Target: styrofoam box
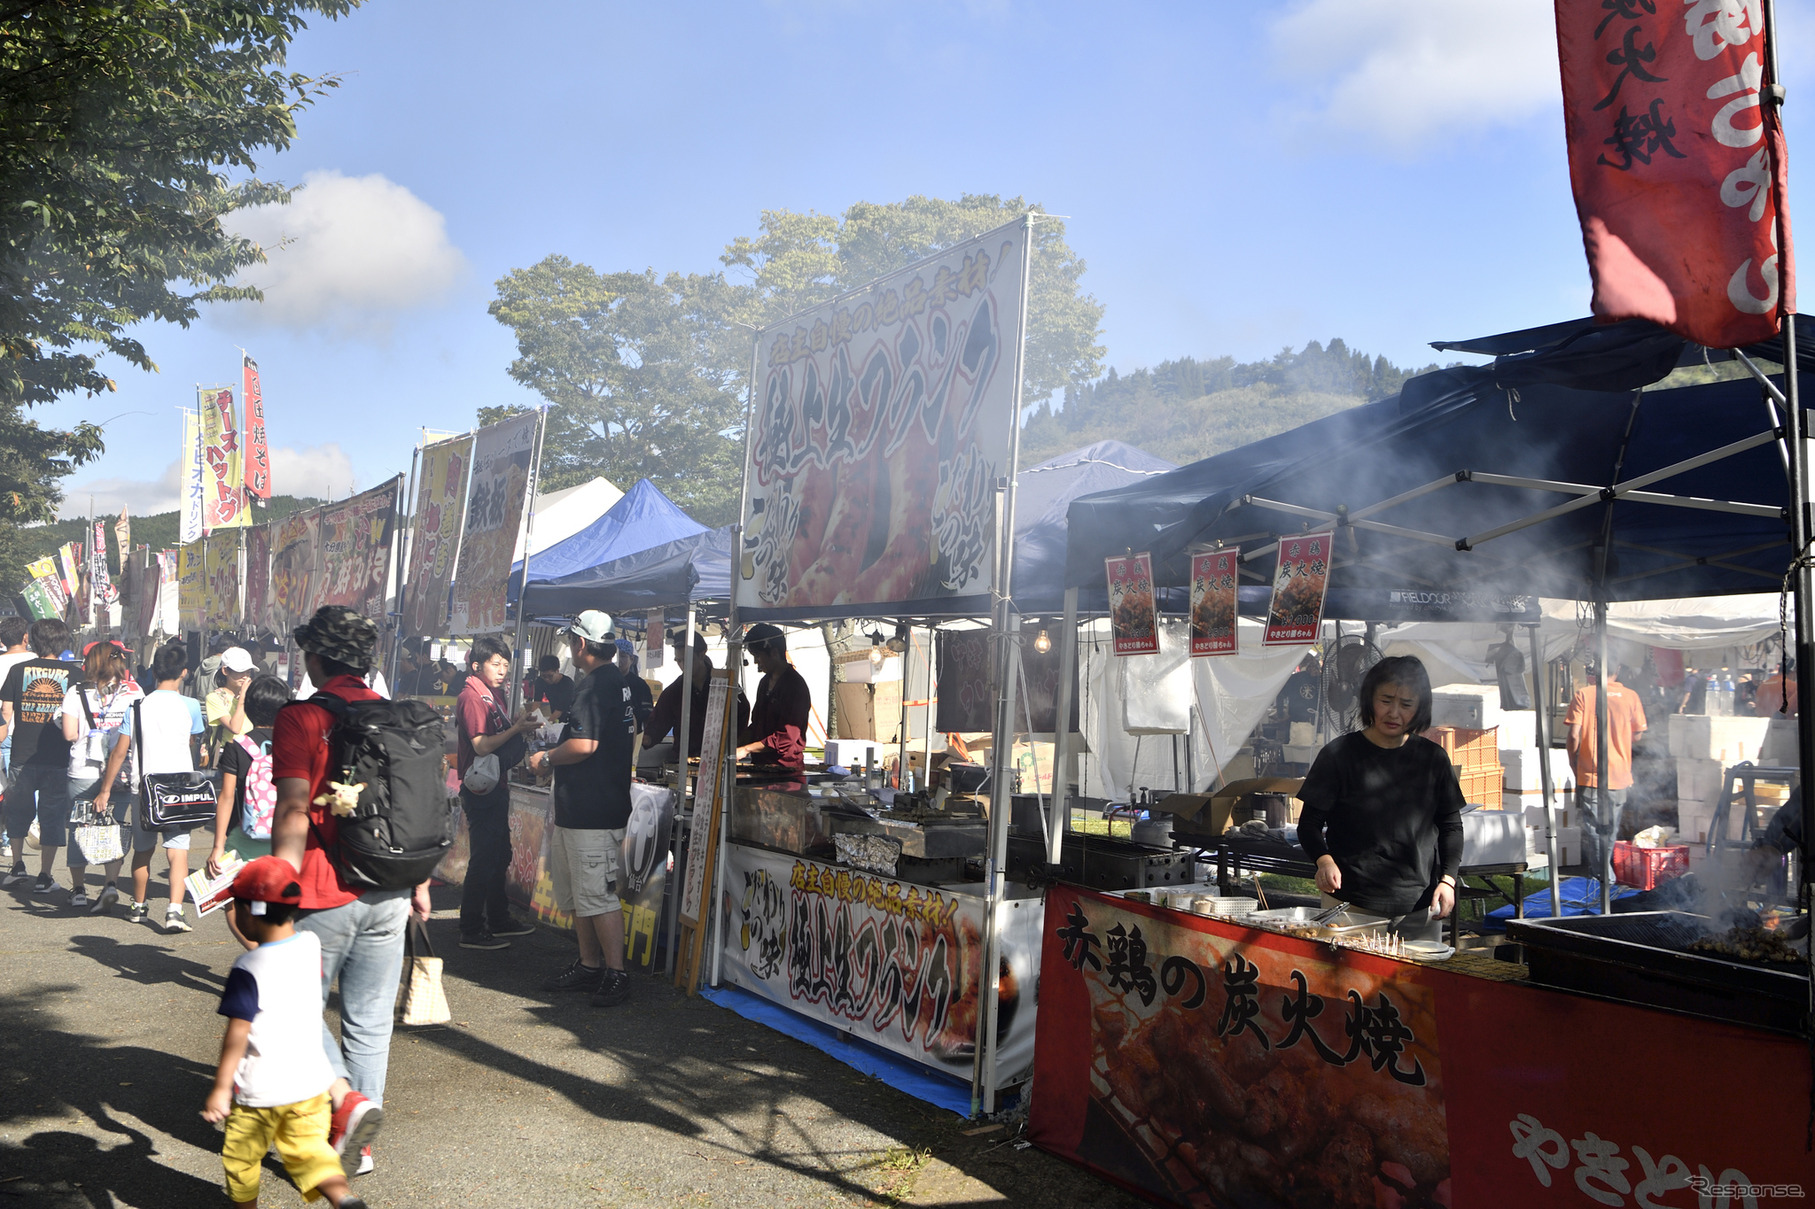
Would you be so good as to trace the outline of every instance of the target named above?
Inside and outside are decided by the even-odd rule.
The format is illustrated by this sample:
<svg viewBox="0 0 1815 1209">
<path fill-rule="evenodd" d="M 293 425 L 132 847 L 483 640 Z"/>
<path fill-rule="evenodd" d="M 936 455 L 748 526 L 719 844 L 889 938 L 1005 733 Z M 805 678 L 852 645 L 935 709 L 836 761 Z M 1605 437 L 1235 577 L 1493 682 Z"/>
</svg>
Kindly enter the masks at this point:
<svg viewBox="0 0 1815 1209">
<path fill-rule="evenodd" d="M 1505 811 L 1478 809 L 1462 813 L 1464 832 L 1463 866 L 1519 863 L 1525 854 L 1524 822 L 1520 815 Z"/>
<path fill-rule="evenodd" d="M 1501 714 L 1499 688 L 1495 686 L 1452 684 L 1435 689 L 1433 693 L 1432 725 L 1480 729 L 1499 727 Z"/>
<path fill-rule="evenodd" d="M 1579 863 L 1581 850 L 1581 829 L 1577 827 L 1559 827 L 1556 834 L 1560 864 L 1566 866 Z M 1544 831 L 1541 827 L 1535 828 L 1527 827 L 1526 832 L 1527 865 L 1536 857 L 1549 857 Z"/>
<path fill-rule="evenodd" d="M 1540 750 L 1534 746 L 1522 747 L 1503 747 L 1499 751 L 1505 787 L 1508 791 L 1523 793 L 1541 791 L 1542 785 L 1540 774 Z M 1574 784 L 1574 777 L 1567 750 L 1552 747 L 1548 750 L 1553 789 L 1560 789 Z M 1503 727 L 1501 733 L 1503 743 L 1508 733 Z"/>
<path fill-rule="evenodd" d="M 1526 826 L 1542 829 L 1546 820 L 1542 802 L 1524 805 L 1519 813 Z M 1578 825 L 1580 820 L 1573 803 L 1567 804 L 1558 803 L 1554 813 L 1558 827 Z"/>
<path fill-rule="evenodd" d="M 1762 763 L 1781 766 L 1797 767 L 1800 763 L 1797 728 L 1794 719 L 1778 716 L 1768 718 L 1768 731 L 1760 757 Z"/>
<path fill-rule="evenodd" d="M 1498 714 L 1498 729 L 1500 742 L 1510 745 L 1524 746 L 1536 744 L 1536 713 L 1531 710 L 1501 710 Z"/>
<path fill-rule="evenodd" d="M 1703 758 L 1676 758 L 1675 763 L 1678 800 L 1716 801 L 1721 793 L 1725 767 L 1720 760 Z"/>
<path fill-rule="evenodd" d="M 1674 757 L 1723 760 L 1730 765 L 1746 760 L 1759 760 L 1763 753 L 1771 722 L 1769 718 L 1725 717 L 1691 714 L 1671 714 L 1667 720 L 1669 753 Z"/>
</svg>

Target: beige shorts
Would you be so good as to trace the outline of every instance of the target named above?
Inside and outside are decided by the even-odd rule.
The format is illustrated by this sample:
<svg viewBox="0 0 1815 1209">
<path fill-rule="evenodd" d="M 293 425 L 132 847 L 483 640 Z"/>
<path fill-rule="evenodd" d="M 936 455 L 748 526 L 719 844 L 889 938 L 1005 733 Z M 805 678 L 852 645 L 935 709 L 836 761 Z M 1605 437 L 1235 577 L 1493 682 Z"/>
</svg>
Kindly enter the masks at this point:
<svg viewBox="0 0 1815 1209">
<path fill-rule="evenodd" d="M 617 891 L 621 880 L 622 850 L 626 830 L 570 829 L 557 826 L 552 828 L 548 859 L 555 899 L 560 910 L 583 918 L 607 914 L 621 909 Z"/>
</svg>

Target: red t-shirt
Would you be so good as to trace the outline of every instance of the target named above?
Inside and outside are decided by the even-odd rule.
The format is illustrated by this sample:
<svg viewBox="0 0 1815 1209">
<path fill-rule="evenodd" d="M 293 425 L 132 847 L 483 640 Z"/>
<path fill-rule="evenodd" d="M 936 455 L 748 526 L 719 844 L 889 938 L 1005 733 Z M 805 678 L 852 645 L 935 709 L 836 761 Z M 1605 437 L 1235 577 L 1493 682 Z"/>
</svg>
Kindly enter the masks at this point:
<svg viewBox="0 0 1815 1209">
<path fill-rule="evenodd" d="M 273 726 L 272 754 L 274 779 L 297 778 L 309 781 L 309 817 L 311 821 L 299 880 L 303 910 L 334 908 L 356 900 L 360 892 L 345 885 L 323 848 L 324 843 L 332 843 L 337 836 L 338 820 L 327 807 L 315 806 L 312 801 L 323 793 L 328 779 L 329 750 L 327 741 L 334 715 L 306 700 L 282 707 Z M 381 699 L 357 676 L 337 676 L 316 690 L 350 702 Z"/>
</svg>

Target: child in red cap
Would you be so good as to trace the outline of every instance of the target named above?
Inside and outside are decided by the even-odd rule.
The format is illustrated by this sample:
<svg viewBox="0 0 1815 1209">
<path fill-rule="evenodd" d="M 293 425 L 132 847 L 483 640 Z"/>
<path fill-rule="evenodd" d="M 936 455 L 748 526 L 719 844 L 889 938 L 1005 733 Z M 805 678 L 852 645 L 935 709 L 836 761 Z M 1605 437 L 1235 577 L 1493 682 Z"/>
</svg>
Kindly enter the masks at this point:
<svg viewBox="0 0 1815 1209">
<path fill-rule="evenodd" d="M 331 1112 L 328 1089 L 334 1078 L 320 1042 L 321 949 L 315 935 L 296 931 L 291 919 L 302 897 L 293 866 L 278 857 L 265 856 L 248 863 L 234 879 L 232 909 L 239 933 L 255 946 L 233 962 L 218 1011 L 228 1018 L 216 1079 L 201 1116 L 213 1124 L 226 1123 L 222 1155 L 229 1193 L 237 1207 L 256 1209 L 262 1162 L 273 1140 L 286 1169 L 307 1202 L 324 1198 L 338 1209 L 366 1209 L 363 1199 L 350 1194 L 342 1162 L 327 1140 Z"/>
</svg>

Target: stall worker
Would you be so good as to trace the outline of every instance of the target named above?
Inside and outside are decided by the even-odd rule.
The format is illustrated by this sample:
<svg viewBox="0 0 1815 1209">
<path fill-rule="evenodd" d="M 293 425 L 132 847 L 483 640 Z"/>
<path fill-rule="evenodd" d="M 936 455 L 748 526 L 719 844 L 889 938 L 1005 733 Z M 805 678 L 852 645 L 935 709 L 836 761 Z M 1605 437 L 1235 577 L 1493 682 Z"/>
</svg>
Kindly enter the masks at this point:
<svg viewBox="0 0 1815 1209">
<path fill-rule="evenodd" d="M 1370 915 L 1404 919 L 1397 931 L 1410 938 L 1440 940 L 1440 920 L 1453 909 L 1463 847 L 1462 794 L 1445 750 L 1417 734 L 1431 725 L 1432 692 L 1426 669 L 1416 657 L 1384 658 L 1366 673 L 1359 692 L 1361 729 L 1336 738 L 1320 751 L 1298 794 L 1304 805 L 1298 831 L 1300 843 L 1316 863 L 1315 879 L 1327 907 L 1343 901 Z"/>
<path fill-rule="evenodd" d="M 797 769 L 804 767 L 805 740 L 812 699 L 805 680 L 787 659 L 785 636 L 778 627 L 763 622 L 749 627 L 744 645 L 762 675 L 748 725 L 739 731 L 738 760 Z"/>
<path fill-rule="evenodd" d="M 1638 695 L 1621 683 L 1618 673 L 1610 668 L 1607 678 L 1608 742 L 1608 785 L 1604 794 L 1598 786 L 1597 717 L 1598 671 L 1592 662 L 1585 667 L 1586 685 L 1575 692 L 1565 718 L 1568 729 L 1567 746 L 1583 816 L 1582 849 L 1584 864 L 1597 872 L 1605 868 L 1611 842 L 1618 839 L 1620 818 L 1634 778 L 1632 768 L 1635 743 L 1647 728 L 1647 719 Z"/>
<path fill-rule="evenodd" d="M 561 660 L 558 655 L 548 654 L 539 659 L 537 676 L 525 683 L 525 703 L 541 705 L 550 721 L 563 721 L 572 708 L 576 691 L 574 681 L 561 671 Z"/>
<path fill-rule="evenodd" d="M 677 676 L 657 699 L 645 725 L 645 744 L 637 760 L 641 769 L 676 763 L 676 733 L 680 724 L 684 676 Z M 694 637 L 692 704 L 689 716 L 689 757 L 698 757 L 702 750 L 714 668 L 708 653 L 709 647 L 705 637 L 697 632 Z M 749 724 L 748 700 L 739 688 L 736 702 L 736 733 L 741 734 Z M 675 636 L 673 649 L 676 666 L 683 666 L 686 658 L 685 633 Z"/>
<path fill-rule="evenodd" d="M 653 709 L 654 699 L 648 684 L 641 676 L 639 663 L 634 644 L 628 639 L 620 637 L 617 641 L 616 665 L 631 692 L 632 709 L 638 731 L 642 732 Z"/>
</svg>

